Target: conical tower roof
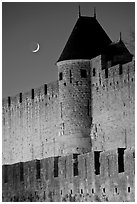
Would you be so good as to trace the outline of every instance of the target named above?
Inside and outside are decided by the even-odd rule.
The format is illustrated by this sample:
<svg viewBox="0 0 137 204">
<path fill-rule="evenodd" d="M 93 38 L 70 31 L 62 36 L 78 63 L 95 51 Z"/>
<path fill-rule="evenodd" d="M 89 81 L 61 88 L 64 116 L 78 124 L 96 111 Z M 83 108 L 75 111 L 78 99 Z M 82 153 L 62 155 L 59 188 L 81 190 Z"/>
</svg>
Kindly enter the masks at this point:
<svg viewBox="0 0 137 204">
<path fill-rule="evenodd" d="M 76 59 L 91 59 L 102 53 L 103 50 L 112 42 L 101 26 L 98 22 L 95 17 L 93 17 L 79 16 L 79 17 L 69 38 L 59 59 L 58 58 L 58 62 L 60 61 Z"/>
</svg>

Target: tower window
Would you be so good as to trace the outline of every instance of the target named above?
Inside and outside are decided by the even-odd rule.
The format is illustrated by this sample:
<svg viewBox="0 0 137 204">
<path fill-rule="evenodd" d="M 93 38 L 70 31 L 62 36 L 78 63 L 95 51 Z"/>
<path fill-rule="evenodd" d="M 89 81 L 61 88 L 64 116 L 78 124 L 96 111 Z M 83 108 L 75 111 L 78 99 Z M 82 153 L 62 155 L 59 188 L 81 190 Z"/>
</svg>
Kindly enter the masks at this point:
<svg viewBox="0 0 137 204">
<path fill-rule="evenodd" d="M 115 193 L 119 192 L 118 191 L 117 187 L 115 187 Z"/>
<path fill-rule="evenodd" d="M 9 108 L 11 104 L 11 99 L 12 98 L 8 97 L 8 104 Z"/>
<path fill-rule="evenodd" d="M 73 175 L 76 176 L 78 175 L 78 154 L 73 154 Z"/>
<path fill-rule="evenodd" d="M 22 102 L 22 93 L 20 93 L 20 97 L 19 100 L 21 104 Z"/>
<path fill-rule="evenodd" d="M 100 174 L 100 160 L 99 162 L 100 155 L 100 151 L 95 151 L 94 154 L 94 160 L 95 170 L 95 174 L 98 175 Z"/>
<path fill-rule="evenodd" d="M 32 89 L 32 99 L 34 99 L 34 89 Z"/>
<path fill-rule="evenodd" d="M 36 179 L 40 179 L 40 160 L 36 160 Z"/>
<path fill-rule="evenodd" d="M 123 73 L 122 64 L 120 64 L 119 67 L 119 75 L 121 75 Z"/>
<path fill-rule="evenodd" d="M 128 187 L 128 193 L 130 193 L 130 187 Z"/>
<path fill-rule="evenodd" d="M 125 148 L 118 148 L 118 171 L 119 173 L 124 172 L 124 152 Z"/>
<path fill-rule="evenodd" d="M 84 69 L 80 69 L 81 74 L 81 78 L 87 78 L 87 71 Z"/>
<path fill-rule="evenodd" d="M 63 78 L 63 73 L 61 71 L 59 74 L 59 80 L 62 80 Z"/>
<path fill-rule="evenodd" d="M 47 84 L 45 84 L 44 87 L 44 94 L 47 95 Z"/>
<path fill-rule="evenodd" d="M 97 75 L 96 74 L 96 71 L 94 67 L 93 69 L 93 76 Z"/>
<path fill-rule="evenodd" d="M 94 194 L 94 189 L 92 187 L 92 194 Z"/>
<path fill-rule="evenodd" d="M 105 72 L 105 78 L 108 78 L 108 69 L 106 67 Z"/>
</svg>

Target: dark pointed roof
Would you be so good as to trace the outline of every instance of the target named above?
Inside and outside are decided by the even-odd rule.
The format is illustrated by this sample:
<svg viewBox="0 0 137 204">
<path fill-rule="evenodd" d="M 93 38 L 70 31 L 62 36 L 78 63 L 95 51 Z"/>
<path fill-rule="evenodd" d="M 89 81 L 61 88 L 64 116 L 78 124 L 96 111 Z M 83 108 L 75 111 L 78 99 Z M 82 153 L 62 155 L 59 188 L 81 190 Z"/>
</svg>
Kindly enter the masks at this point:
<svg viewBox="0 0 137 204">
<path fill-rule="evenodd" d="M 112 64 L 115 65 L 120 63 L 122 64 L 132 61 L 132 58 L 133 56 L 129 51 L 122 40 L 121 41 L 121 37 L 119 41 L 120 42 L 114 42 L 110 44 L 107 48 L 104 53 L 106 57 L 107 62 L 108 61 L 112 61 Z"/>
<path fill-rule="evenodd" d="M 98 22 L 95 17 L 90 17 L 80 16 L 76 23 L 72 32 L 58 61 L 58 62 L 61 61 L 75 59 L 91 59 L 102 53 L 103 50 L 112 42 L 111 40 L 105 32 Z"/>
<path fill-rule="evenodd" d="M 107 54 L 112 56 L 117 55 L 129 55 L 133 56 L 129 51 L 122 40 L 121 39 L 117 42 L 114 42 L 110 44 L 106 50 L 106 52 Z"/>
</svg>

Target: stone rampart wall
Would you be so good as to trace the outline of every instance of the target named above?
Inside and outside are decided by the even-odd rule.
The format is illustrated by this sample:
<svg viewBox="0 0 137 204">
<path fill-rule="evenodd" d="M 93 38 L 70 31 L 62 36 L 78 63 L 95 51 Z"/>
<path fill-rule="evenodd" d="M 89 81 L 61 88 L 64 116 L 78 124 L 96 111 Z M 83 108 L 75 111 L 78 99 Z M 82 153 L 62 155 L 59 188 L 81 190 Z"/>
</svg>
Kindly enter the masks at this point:
<svg viewBox="0 0 137 204">
<path fill-rule="evenodd" d="M 104 152 L 99 152 L 95 151 L 81 155 L 71 155 L 57 158 L 57 157 L 48 158 L 40 160 L 34 160 L 27 162 L 22 163 L 18 163 L 11 165 L 3 165 L 3 201 L 78 201 L 76 202 L 83 201 L 120 201 L 134 201 L 135 191 L 135 184 L 134 180 L 135 170 L 135 154 L 134 149 L 125 149 L 122 156 L 115 150 Z"/>
<path fill-rule="evenodd" d="M 100 56 L 92 60 L 92 71 L 95 66 L 96 70 L 95 76 L 92 75 L 92 112 L 93 122 L 91 130 L 92 145 L 94 149 L 99 150 L 107 150 L 120 147 L 123 148 L 127 148 L 134 147 L 135 143 L 135 72 L 134 61 L 123 65 L 117 65 L 108 69 L 108 77 L 104 70 L 102 70 L 101 62 L 101 58 Z"/>
<path fill-rule="evenodd" d="M 41 86 L 40 88 L 34 89 L 28 92 L 23 94 L 19 94 L 16 96 L 3 99 L 3 145 L 2 143 L 3 151 L 3 164 L 10 164 L 18 162 L 44 158 L 50 156 L 54 156 L 58 153 L 55 152 L 55 146 L 59 144 L 56 143 L 56 139 L 58 132 L 58 82 L 54 82 L 47 85 Z"/>
</svg>

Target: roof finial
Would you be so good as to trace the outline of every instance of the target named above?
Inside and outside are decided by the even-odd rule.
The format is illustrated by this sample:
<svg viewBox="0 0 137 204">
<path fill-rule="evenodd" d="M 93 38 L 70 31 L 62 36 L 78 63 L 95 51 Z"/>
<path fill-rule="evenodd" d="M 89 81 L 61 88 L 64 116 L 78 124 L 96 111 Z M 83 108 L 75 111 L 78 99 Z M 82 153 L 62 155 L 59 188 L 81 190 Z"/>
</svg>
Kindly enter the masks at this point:
<svg viewBox="0 0 137 204">
<path fill-rule="evenodd" d="M 78 17 L 80 17 L 81 16 L 80 5 L 79 6 L 79 10 Z"/>
<path fill-rule="evenodd" d="M 94 17 L 96 20 L 96 7 L 94 7 Z"/>
<path fill-rule="evenodd" d="M 122 33 L 120 31 L 120 41 L 122 41 Z"/>
</svg>

